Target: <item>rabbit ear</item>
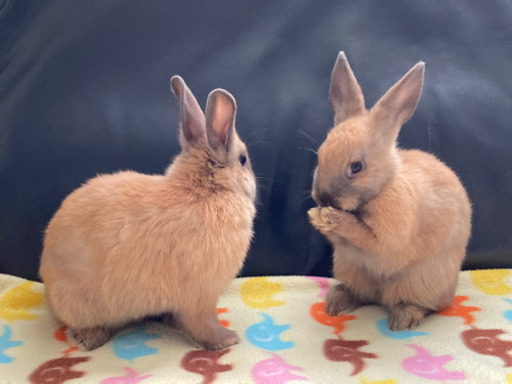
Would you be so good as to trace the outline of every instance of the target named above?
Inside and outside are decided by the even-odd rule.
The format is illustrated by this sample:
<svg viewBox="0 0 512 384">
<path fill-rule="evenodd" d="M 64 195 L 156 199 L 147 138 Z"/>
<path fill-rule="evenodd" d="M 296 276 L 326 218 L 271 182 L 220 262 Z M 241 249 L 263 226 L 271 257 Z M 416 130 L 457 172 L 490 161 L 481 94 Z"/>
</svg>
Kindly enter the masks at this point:
<svg viewBox="0 0 512 384">
<path fill-rule="evenodd" d="M 180 76 L 173 76 L 171 79 L 171 87 L 180 105 L 182 129 L 182 133 L 185 140 L 189 143 L 198 143 L 196 142 L 205 138 L 205 116 L 196 99 L 184 81 Z"/>
<path fill-rule="evenodd" d="M 335 113 L 335 125 L 339 124 L 350 117 L 365 113 L 365 105 L 363 93 L 351 69 L 345 54 L 342 50 L 339 54 L 332 73 L 330 91 L 330 100 Z"/>
<path fill-rule="evenodd" d="M 411 69 L 392 87 L 381 98 L 372 109 L 370 114 L 376 123 L 375 126 L 379 126 L 379 129 L 388 131 L 396 137 L 402 125 L 410 119 L 416 108 L 422 91 L 424 76 L 425 62 L 419 62 Z M 388 130 L 385 126 L 389 126 Z"/>
<path fill-rule="evenodd" d="M 211 92 L 208 97 L 206 111 L 206 133 L 209 145 L 217 159 L 222 162 L 226 162 L 230 151 L 232 149 L 235 132 L 235 128 L 236 102 L 233 96 L 228 92 L 222 89 L 216 89 Z"/>
</svg>

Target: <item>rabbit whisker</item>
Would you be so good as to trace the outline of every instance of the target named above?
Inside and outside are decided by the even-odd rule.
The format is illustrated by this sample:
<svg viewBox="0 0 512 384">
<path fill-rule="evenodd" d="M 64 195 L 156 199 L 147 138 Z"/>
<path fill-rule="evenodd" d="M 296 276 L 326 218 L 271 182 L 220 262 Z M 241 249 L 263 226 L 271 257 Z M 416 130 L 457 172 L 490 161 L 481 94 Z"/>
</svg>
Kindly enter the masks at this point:
<svg viewBox="0 0 512 384">
<path fill-rule="evenodd" d="M 311 144 L 313 144 L 317 149 L 320 145 L 320 144 L 314 137 L 302 130 L 300 130 L 297 132 L 303 135 L 303 136 L 309 140 Z"/>
<path fill-rule="evenodd" d="M 318 151 L 311 148 L 296 146 L 297 149 L 299 149 L 313 153 L 316 155 L 318 155 Z"/>
</svg>

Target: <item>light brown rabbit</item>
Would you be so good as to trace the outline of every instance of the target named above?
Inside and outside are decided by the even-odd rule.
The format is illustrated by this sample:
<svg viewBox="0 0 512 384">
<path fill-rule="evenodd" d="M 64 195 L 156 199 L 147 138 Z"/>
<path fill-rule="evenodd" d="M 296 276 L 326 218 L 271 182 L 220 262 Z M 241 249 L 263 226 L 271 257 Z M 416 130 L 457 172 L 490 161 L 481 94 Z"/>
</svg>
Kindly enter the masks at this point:
<svg viewBox="0 0 512 384">
<path fill-rule="evenodd" d="M 194 96 L 180 77 L 174 76 L 170 83 L 180 105 L 182 124 L 180 138 L 182 150 L 163 175 L 147 175 L 129 171 L 95 177 L 69 195 L 48 225 L 41 259 L 40 274 L 45 285 L 48 301 L 56 317 L 67 326 L 71 343 L 89 351 L 106 343 L 115 331 L 128 323 L 151 316 L 165 314 L 164 321 L 176 325 L 190 335 L 193 340 L 205 349 L 224 349 L 237 343 L 239 339 L 236 333 L 221 326 L 217 318 L 216 305 L 219 297 L 242 267 L 253 233 L 256 186 L 246 147 L 235 131 L 236 102 L 229 93 L 221 89 L 214 90 L 209 95 L 204 115 Z"/>
<path fill-rule="evenodd" d="M 333 274 L 341 282 L 329 290 L 326 299 L 326 312 L 333 316 L 345 314 L 365 304 L 378 303 L 390 309 L 389 328 L 395 331 L 415 328 L 428 313 L 446 308 L 452 303 L 458 275 L 465 254 L 471 227 L 471 206 L 464 188 L 453 171 L 432 155 L 418 150 L 400 150 L 395 145 L 400 128 L 414 113 L 422 90 L 424 74 L 424 62 L 419 62 L 380 99 L 370 111 L 366 110 L 362 91 L 342 51 L 338 56 L 332 75 L 330 93 L 330 99 L 335 112 L 335 125 L 318 151 L 318 164 L 314 175 L 312 195 L 319 207 L 312 208 L 308 213 L 312 224 L 329 239 L 334 249 Z"/>
</svg>

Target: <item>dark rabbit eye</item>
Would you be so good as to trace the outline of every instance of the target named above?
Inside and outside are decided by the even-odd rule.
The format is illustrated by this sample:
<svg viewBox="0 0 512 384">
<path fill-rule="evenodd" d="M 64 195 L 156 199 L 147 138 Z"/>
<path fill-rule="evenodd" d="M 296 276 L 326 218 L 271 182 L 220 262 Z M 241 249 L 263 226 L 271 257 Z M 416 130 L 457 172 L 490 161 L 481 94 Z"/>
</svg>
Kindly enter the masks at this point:
<svg viewBox="0 0 512 384">
<path fill-rule="evenodd" d="M 246 166 L 245 165 L 247 161 L 247 156 L 245 154 L 241 154 L 239 157 L 239 161 L 242 166 Z"/>
<path fill-rule="evenodd" d="M 345 172 L 345 177 L 349 179 L 353 179 L 354 178 L 362 171 L 363 171 L 365 166 L 363 161 L 356 161 L 351 163 L 346 167 Z"/>
<path fill-rule="evenodd" d="M 361 161 L 357 161 L 350 164 L 350 170 L 352 174 L 356 174 L 360 172 L 362 170 L 363 166 L 362 162 Z"/>
</svg>

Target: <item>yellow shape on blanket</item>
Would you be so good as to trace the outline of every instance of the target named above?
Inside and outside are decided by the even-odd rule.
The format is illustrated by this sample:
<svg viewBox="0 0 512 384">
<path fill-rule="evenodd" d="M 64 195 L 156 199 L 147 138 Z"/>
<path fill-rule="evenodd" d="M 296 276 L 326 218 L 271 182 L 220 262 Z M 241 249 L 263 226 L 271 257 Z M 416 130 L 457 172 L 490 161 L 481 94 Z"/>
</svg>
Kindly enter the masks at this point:
<svg viewBox="0 0 512 384">
<path fill-rule="evenodd" d="M 284 305 L 284 301 L 274 300 L 272 296 L 282 291 L 282 284 L 269 281 L 266 277 L 255 277 L 249 279 L 243 283 L 240 289 L 242 299 L 247 306 L 254 308 L 266 308 L 280 306 Z"/>
<path fill-rule="evenodd" d="M 507 378 L 507 384 L 512 384 L 512 374 L 508 374 L 506 378 Z"/>
<path fill-rule="evenodd" d="M 397 381 L 393 379 L 381 380 L 372 381 L 367 378 L 364 376 L 362 376 L 360 380 L 360 384 L 397 384 Z"/>
<path fill-rule="evenodd" d="M 512 276 L 512 271 L 507 269 L 496 269 L 492 270 L 478 270 L 470 271 L 470 275 L 475 286 L 481 291 L 490 295 L 502 295 L 512 293 Z"/>
<path fill-rule="evenodd" d="M 43 302 L 44 298 L 43 294 L 36 292 L 31 289 L 34 284 L 32 281 L 27 281 L 13 288 L 0 297 L 0 318 L 8 320 L 28 320 L 35 319 L 39 316 L 29 312 L 29 308 L 39 305 Z"/>
</svg>

